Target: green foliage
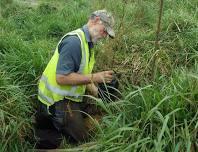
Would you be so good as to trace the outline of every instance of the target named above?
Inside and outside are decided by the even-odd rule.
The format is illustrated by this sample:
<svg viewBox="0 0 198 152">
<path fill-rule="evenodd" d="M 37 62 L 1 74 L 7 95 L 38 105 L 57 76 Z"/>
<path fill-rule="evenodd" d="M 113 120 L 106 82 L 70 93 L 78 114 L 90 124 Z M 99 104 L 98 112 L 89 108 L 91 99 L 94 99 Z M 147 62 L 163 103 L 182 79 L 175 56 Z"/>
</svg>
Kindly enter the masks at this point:
<svg viewBox="0 0 198 152">
<path fill-rule="evenodd" d="M 175 150 L 179 142 L 179 148 L 186 151 L 194 141 L 194 134 L 197 132 L 195 127 L 197 118 L 197 99 L 195 99 L 195 94 L 197 94 L 197 77 L 193 77 L 193 74 L 189 74 L 184 70 L 176 70 L 173 74 L 171 78 L 161 77 L 156 84 L 143 87 L 136 87 L 130 88 L 125 93 L 124 99 L 112 104 L 106 104 L 105 106 L 108 112 L 107 116 L 103 118 L 103 129 L 100 129 L 101 133 L 98 137 L 101 143 L 100 151 L 112 151 L 116 149 L 119 151 L 171 151 Z M 158 85 L 163 82 L 163 85 Z"/>
<path fill-rule="evenodd" d="M 40 13 L 44 15 L 55 13 L 57 10 L 57 8 L 56 7 L 51 5 L 47 3 L 45 3 L 41 4 L 38 8 L 39 12 Z"/>
<path fill-rule="evenodd" d="M 10 84 L 11 80 L 8 76 L 8 74 L 4 71 L 0 71 L 0 121 L 1 119 L 0 126 L 0 137 L 1 141 L 0 145 L 1 145 L 0 151 L 19 151 L 19 149 L 24 150 L 22 149 L 27 148 L 28 142 L 25 141 L 25 138 L 27 138 L 31 128 L 30 115 L 30 114 L 32 110 L 30 103 L 29 104 L 26 94 L 25 96 L 25 91 L 16 84 Z M 31 147 L 31 145 L 28 146 Z"/>
<path fill-rule="evenodd" d="M 97 9 L 106 9 L 112 12 L 115 17 L 116 24 L 115 28 L 116 36 L 113 40 L 108 39 L 100 42 L 100 44 L 95 46 L 97 64 L 94 71 L 112 69 L 121 74 L 120 83 L 120 89 L 122 93 L 122 98 L 116 102 L 107 103 L 95 98 L 97 104 L 108 113 L 103 118 L 101 124 L 97 124 L 98 131 L 96 137 L 92 140 L 97 140 L 98 146 L 90 151 L 104 151 L 106 152 L 117 151 L 190 151 L 196 144 L 197 137 L 198 117 L 197 107 L 198 103 L 197 82 L 198 62 L 198 4 L 196 0 L 170 0 L 164 1 L 164 4 L 160 37 L 160 48 L 155 50 L 156 28 L 158 19 L 159 1 L 149 0 L 97 0 L 93 1 L 83 0 L 59 0 L 55 2 L 51 0 L 35 1 L 34 5 L 31 1 L 13 0 L 0 0 L 0 63 L 0 140 L 0 151 L 26 151 L 34 146 L 34 142 L 30 144 L 28 138 L 33 138 L 31 131 L 34 100 L 35 100 L 37 92 L 37 82 L 49 60 L 60 38 L 66 33 L 77 28 L 82 27 L 87 21 L 89 13 Z"/>
</svg>

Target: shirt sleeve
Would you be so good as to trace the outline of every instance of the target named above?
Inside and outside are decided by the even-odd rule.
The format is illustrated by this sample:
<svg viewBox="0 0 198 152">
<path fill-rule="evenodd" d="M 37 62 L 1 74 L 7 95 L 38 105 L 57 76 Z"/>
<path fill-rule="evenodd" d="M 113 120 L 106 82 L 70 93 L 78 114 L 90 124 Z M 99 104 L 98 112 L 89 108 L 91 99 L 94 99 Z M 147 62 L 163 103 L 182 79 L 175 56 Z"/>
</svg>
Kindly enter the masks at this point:
<svg viewBox="0 0 198 152">
<path fill-rule="evenodd" d="M 79 69 L 81 61 L 82 54 L 81 53 L 81 44 L 80 39 L 76 36 L 69 36 L 65 38 L 61 42 L 58 47 L 59 53 L 59 57 L 56 70 L 56 74 L 68 74 L 73 72 L 77 72 Z"/>
</svg>

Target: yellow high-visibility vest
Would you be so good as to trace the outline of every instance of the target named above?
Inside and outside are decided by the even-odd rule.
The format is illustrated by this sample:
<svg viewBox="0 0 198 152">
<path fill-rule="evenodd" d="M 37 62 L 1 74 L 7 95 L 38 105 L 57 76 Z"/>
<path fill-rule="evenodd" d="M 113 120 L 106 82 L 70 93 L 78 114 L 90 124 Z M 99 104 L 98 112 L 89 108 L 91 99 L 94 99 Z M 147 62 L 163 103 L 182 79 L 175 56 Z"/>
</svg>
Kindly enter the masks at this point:
<svg viewBox="0 0 198 152">
<path fill-rule="evenodd" d="M 77 73 L 81 74 L 86 75 L 91 73 L 95 62 L 94 53 L 95 52 L 92 52 L 90 57 L 88 43 L 86 40 L 84 32 L 80 29 L 76 30 L 68 33 L 62 37 L 57 46 L 53 56 L 52 57 L 42 75 L 39 82 L 38 93 L 38 99 L 44 104 L 48 106 L 48 107 L 52 105 L 56 102 L 65 99 L 63 98 L 69 99 L 73 101 L 80 102 L 82 101 L 82 97 L 85 93 L 86 85 L 61 85 L 57 84 L 56 77 L 56 69 L 59 57 L 58 47 L 64 37 L 71 35 L 77 35 L 81 42 L 81 51 L 82 56 L 80 65 L 79 69 Z"/>
</svg>

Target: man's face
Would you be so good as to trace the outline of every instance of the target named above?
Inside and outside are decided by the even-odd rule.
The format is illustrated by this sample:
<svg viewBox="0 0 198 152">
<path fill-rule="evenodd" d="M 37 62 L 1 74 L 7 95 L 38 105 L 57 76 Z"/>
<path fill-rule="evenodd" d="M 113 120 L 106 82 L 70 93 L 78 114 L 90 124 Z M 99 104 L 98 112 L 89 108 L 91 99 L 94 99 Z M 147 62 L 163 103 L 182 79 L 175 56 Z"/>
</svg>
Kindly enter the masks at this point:
<svg viewBox="0 0 198 152">
<path fill-rule="evenodd" d="M 101 20 L 98 20 L 94 26 L 93 25 L 92 32 L 92 39 L 93 43 L 97 43 L 100 39 L 107 37 L 108 34 L 104 25 Z"/>
</svg>

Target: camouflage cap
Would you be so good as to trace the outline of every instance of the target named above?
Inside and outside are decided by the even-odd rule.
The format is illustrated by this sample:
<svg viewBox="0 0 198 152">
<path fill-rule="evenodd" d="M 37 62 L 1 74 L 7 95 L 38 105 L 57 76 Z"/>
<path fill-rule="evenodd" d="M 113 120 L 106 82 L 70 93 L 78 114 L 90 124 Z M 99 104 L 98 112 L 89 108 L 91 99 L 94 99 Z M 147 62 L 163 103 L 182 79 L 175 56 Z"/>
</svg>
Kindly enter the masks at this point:
<svg viewBox="0 0 198 152">
<path fill-rule="evenodd" d="M 96 16 L 100 17 L 100 19 L 103 23 L 109 36 L 113 38 L 115 37 L 115 31 L 114 33 L 113 27 L 115 23 L 114 19 L 111 13 L 110 13 L 105 10 L 98 10 L 96 11 L 91 14 L 92 16 Z"/>
</svg>

